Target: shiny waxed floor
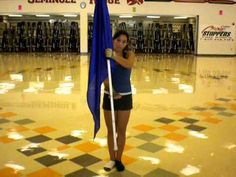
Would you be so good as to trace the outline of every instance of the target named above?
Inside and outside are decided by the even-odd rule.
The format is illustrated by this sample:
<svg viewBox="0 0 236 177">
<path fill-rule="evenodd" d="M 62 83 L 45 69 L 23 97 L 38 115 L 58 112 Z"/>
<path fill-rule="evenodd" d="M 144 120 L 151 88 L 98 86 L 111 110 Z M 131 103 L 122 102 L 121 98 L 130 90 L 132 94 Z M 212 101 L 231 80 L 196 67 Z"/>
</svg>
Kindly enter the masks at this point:
<svg viewBox="0 0 236 177">
<path fill-rule="evenodd" d="M 211 57 L 187 55 L 151 55 L 137 54 L 135 65 L 132 72 L 132 85 L 134 105 L 127 131 L 127 140 L 123 158 L 126 168 L 125 172 L 119 173 L 115 169 L 108 173 L 103 170 L 103 166 L 109 159 L 106 141 L 106 131 L 103 116 L 101 111 L 101 127 L 97 136 L 93 141 L 93 121 L 86 102 L 86 98 L 88 71 L 88 55 L 54 53 L 50 54 L 36 53 L 0 53 L 0 177 L 7 177 L 91 177 L 115 177 L 119 176 L 130 177 L 182 177 L 186 176 L 201 177 L 235 177 L 236 171 L 236 137 L 236 57 Z"/>
</svg>

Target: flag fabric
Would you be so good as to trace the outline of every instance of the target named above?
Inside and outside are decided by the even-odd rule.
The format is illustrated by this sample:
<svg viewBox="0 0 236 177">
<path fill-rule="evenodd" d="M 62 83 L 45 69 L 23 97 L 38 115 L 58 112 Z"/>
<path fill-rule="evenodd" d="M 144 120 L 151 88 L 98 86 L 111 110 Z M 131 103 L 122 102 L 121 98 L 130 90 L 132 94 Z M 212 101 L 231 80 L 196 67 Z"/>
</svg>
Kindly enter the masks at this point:
<svg viewBox="0 0 236 177">
<path fill-rule="evenodd" d="M 96 0 L 94 13 L 93 28 L 93 32 L 91 52 L 90 58 L 89 75 L 88 81 L 87 100 L 88 106 L 92 114 L 94 121 L 94 139 L 100 127 L 100 103 L 101 85 L 104 80 L 108 77 L 107 64 L 107 60 L 105 56 L 105 48 L 109 48 L 113 49 L 112 34 L 110 23 L 110 19 L 106 0 Z M 114 67 L 114 63 L 112 60 L 111 63 L 112 68 Z"/>
</svg>

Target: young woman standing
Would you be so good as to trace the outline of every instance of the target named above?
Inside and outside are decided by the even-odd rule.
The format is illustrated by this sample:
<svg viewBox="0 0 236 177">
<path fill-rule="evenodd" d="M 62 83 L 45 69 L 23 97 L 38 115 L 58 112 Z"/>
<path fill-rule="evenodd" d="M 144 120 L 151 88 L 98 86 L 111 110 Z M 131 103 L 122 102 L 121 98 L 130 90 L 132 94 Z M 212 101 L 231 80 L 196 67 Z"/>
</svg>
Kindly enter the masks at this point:
<svg viewBox="0 0 236 177">
<path fill-rule="evenodd" d="M 130 115 L 132 107 L 133 107 L 132 102 L 132 95 L 130 79 L 131 71 L 134 63 L 135 57 L 134 53 L 130 50 L 128 45 L 129 41 L 129 36 L 126 31 L 120 30 L 115 33 L 113 37 L 113 44 L 114 50 L 106 49 L 105 53 L 106 57 L 114 60 L 116 64 L 116 68 L 112 74 L 113 93 L 115 117 L 118 151 L 114 151 L 113 133 L 112 124 L 112 120 L 110 102 L 109 89 L 108 78 L 104 82 L 105 92 L 104 90 L 103 106 L 104 114 L 107 130 L 108 150 L 109 148 L 110 161 L 106 164 L 104 168 L 106 171 L 110 171 L 112 168 L 116 167 L 117 171 L 121 171 L 126 170 L 122 162 L 122 156 L 125 144 L 126 138 L 126 130 Z"/>
</svg>

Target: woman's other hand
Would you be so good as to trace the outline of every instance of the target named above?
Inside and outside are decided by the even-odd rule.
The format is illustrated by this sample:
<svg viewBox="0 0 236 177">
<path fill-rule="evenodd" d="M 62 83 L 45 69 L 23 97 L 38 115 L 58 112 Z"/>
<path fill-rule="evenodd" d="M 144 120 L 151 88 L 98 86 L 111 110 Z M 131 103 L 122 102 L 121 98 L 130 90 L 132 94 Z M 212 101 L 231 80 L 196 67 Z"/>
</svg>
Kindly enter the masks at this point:
<svg viewBox="0 0 236 177">
<path fill-rule="evenodd" d="M 105 49 L 105 54 L 106 58 L 112 58 L 113 52 L 114 51 L 110 48 L 106 48 L 108 49 Z"/>
</svg>

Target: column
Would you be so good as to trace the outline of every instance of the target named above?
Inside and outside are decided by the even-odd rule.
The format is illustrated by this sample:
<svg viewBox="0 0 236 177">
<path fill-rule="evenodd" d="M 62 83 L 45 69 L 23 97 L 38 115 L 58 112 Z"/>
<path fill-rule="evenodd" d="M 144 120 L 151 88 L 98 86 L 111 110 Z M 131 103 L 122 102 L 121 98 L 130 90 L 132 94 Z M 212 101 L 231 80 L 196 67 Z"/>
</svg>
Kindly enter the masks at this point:
<svg viewBox="0 0 236 177">
<path fill-rule="evenodd" d="M 80 15 L 80 53 L 88 53 L 88 17 L 87 12 L 81 12 Z"/>
</svg>

